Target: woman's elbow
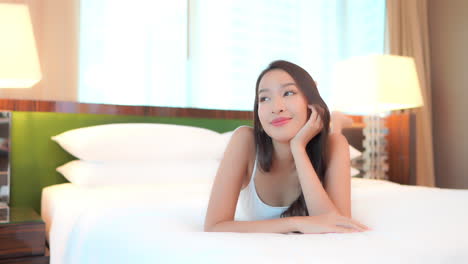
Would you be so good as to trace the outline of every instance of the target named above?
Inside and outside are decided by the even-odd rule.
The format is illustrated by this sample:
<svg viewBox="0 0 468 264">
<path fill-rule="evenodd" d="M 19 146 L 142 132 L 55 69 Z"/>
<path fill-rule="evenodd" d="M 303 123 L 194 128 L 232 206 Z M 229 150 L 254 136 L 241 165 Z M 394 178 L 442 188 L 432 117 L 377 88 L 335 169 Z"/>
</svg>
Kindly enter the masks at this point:
<svg viewBox="0 0 468 264">
<path fill-rule="evenodd" d="M 219 221 L 221 222 L 211 223 L 205 223 L 204 228 L 204 232 L 224 232 L 230 229 L 229 221 Z"/>
<path fill-rule="evenodd" d="M 215 223 L 205 222 L 204 227 L 204 232 L 216 232 L 216 229 L 217 223 Z"/>
<path fill-rule="evenodd" d="M 204 228 L 204 232 L 213 232 L 213 225 L 212 225 L 205 223 Z"/>
</svg>

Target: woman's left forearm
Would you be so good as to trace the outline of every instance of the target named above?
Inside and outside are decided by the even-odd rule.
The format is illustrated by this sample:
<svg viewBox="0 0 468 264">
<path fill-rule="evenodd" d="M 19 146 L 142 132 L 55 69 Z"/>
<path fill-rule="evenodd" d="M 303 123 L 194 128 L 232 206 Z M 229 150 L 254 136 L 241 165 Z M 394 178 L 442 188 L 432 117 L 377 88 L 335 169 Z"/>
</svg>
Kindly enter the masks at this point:
<svg viewBox="0 0 468 264">
<path fill-rule="evenodd" d="M 304 147 L 295 146 L 291 146 L 291 149 L 302 190 L 305 200 L 308 209 L 309 215 L 316 215 L 334 212 L 339 213 L 337 209 L 333 203 L 330 199 L 327 193 L 323 187 L 318 177 L 316 172 L 311 163 L 306 151 Z"/>
</svg>

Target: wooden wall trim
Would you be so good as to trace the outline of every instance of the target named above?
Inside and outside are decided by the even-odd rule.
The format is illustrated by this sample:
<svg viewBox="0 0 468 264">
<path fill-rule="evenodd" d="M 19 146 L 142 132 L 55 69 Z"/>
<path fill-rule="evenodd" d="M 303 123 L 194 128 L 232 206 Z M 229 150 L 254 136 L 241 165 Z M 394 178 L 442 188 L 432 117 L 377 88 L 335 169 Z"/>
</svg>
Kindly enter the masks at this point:
<svg viewBox="0 0 468 264">
<path fill-rule="evenodd" d="M 205 109 L 185 108 L 160 107 L 148 106 L 131 106 L 121 105 L 99 104 L 82 103 L 61 101 L 26 100 L 13 99 L 0 99 L 0 110 L 19 111 L 44 112 L 71 113 L 104 114 L 117 115 L 157 116 L 166 117 L 180 117 L 203 118 L 232 119 L 252 120 L 252 111 L 209 110 Z"/>
<path fill-rule="evenodd" d="M 407 112 L 402 113 L 394 113 L 386 118 L 386 125 L 389 130 L 387 137 L 388 164 L 389 166 L 388 176 L 391 181 L 404 184 L 414 183 L 413 181 L 415 170 L 415 147 L 414 128 L 412 128 L 412 122 L 411 113 Z"/>
</svg>

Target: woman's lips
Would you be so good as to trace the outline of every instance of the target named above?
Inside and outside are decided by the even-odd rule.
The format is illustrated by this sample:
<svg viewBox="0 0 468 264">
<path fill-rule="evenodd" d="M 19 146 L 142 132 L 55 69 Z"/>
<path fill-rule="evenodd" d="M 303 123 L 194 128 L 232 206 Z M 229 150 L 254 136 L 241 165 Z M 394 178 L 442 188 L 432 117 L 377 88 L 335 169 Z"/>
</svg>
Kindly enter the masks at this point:
<svg viewBox="0 0 468 264">
<path fill-rule="evenodd" d="M 276 127 L 281 126 L 287 124 L 291 119 L 292 118 L 278 118 L 274 119 L 271 123 L 273 126 L 278 126 Z"/>
</svg>

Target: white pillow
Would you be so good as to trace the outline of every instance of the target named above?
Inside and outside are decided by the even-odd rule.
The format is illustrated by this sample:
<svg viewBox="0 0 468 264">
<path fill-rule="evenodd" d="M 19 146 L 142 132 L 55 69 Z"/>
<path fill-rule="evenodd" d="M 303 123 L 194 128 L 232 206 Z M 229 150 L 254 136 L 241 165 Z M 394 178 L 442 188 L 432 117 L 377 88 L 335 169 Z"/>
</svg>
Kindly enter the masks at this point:
<svg viewBox="0 0 468 264">
<path fill-rule="evenodd" d="M 190 161 L 175 161 L 153 162 L 94 162 L 78 160 L 74 160 L 67 163 L 55 169 L 64 176 L 70 182 L 78 185 L 91 186 L 117 185 L 124 184 L 151 184 L 174 183 L 174 182 L 187 183 L 212 182 L 216 174 L 220 162 L 216 160 Z"/>
<path fill-rule="evenodd" d="M 122 124 L 110 124 L 87 127 L 70 130 L 52 137 L 61 147 L 74 156 L 82 160 L 95 161 L 143 161 L 166 160 L 195 160 L 218 159 L 222 157 L 224 149 L 219 146 L 223 144 L 223 139 L 220 133 L 208 129 L 196 127 L 165 124 L 133 123 L 124 123 Z"/>
<path fill-rule="evenodd" d="M 359 176 L 360 172 L 359 170 L 353 167 L 352 167 L 354 163 L 353 160 L 357 159 L 362 157 L 362 152 L 361 152 L 353 147 L 354 146 L 349 145 L 350 156 L 351 164 L 351 177 L 354 177 Z"/>
<path fill-rule="evenodd" d="M 362 152 L 361 152 L 355 148 L 353 146 L 349 145 L 350 156 L 350 160 L 352 160 L 361 156 L 362 154 Z"/>
<path fill-rule="evenodd" d="M 224 147 L 228 147 L 227 146 L 235 130 L 231 131 L 230 131 L 222 133 L 221 132 L 221 136 Z"/>
<path fill-rule="evenodd" d="M 131 163 L 111 162 L 94 162 L 78 160 L 73 160 L 55 169 L 64 176 L 71 183 L 84 186 L 94 186 L 142 184 L 189 183 L 211 183 L 214 179 L 220 162 L 216 160 L 192 161 L 176 161 L 154 162 L 135 162 Z M 357 176 L 359 173 L 358 169 L 351 168 L 351 176 Z"/>
<path fill-rule="evenodd" d="M 350 171 L 351 177 L 355 177 L 359 175 L 360 173 L 361 172 L 357 169 L 352 167 L 350 167 Z"/>
</svg>

